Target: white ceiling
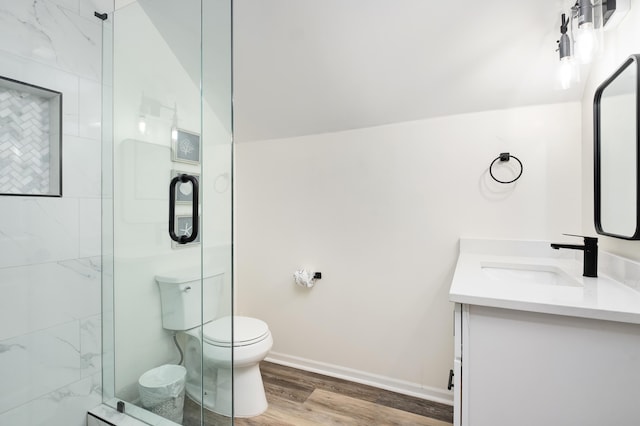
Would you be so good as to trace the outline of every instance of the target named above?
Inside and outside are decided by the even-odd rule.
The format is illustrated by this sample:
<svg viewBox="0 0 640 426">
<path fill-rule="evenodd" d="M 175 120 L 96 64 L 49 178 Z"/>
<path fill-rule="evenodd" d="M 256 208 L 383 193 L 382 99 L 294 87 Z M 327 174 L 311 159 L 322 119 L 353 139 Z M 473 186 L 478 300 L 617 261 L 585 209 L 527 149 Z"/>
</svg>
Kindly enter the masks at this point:
<svg viewBox="0 0 640 426">
<path fill-rule="evenodd" d="M 237 142 L 287 137 L 344 130 L 460 113 L 581 99 L 582 86 L 563 91 L 555 89 L 558 55 L 554 48 L 559 35 L 560 13 L 566 0 L 484 0 L 480 1 L 390 0 L 233 0 L 234 29 L 234 133 Z"/>
</svg>

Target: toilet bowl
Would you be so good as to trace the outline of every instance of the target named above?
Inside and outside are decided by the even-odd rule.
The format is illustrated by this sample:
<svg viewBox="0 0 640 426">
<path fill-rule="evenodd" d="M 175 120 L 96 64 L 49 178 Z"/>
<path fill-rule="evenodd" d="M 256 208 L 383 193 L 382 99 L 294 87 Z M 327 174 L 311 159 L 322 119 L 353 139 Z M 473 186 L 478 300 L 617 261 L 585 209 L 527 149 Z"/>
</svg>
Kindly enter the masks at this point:
<svg viewBox="0 0 640 426">
<path fill-rule="evenodd" d="M 187 396 L 207 409 L 226 416 L 245 417 L 253 417 L 263 413 L 268 407 L 258 363 L 267 355 L 273 344 L 273 339 L 266 323 L 258 319 L 240 316 L 224 316 L 216 319 L 218 310 L 211 302 L 202 309 L 202 326 L 200 311 L 200 299 L 216 303 L 220 298 L 224 273 L 214 274 L 205 277 L 201 280 L 198 274 L 183 271 L 155 277 L 160 289 L 162 308 L 163 328 L 182 333 L 186 342 L 184 351 L 187 374 L 186 392 Z"/>
<path fill-rule="evenodd" d="M 230 335 L 232 318 L 226 316 L 186 332 L 191 337 L 187 342 L 186 352 L 193 355 L 185 358 L 185 366 L 187 370 L 198 371 L 202 360 L 206 374 L 207 366 L 215 369 L 216 378 L 213 391 L 204 394 L 204 399 L 197 386 L 187 386 L 187 394 L 206 408 L 226 416 L 232 416 L 232 405 L 234 417 L 252 417 L 262 414 L 268 407 L 258 363 L 263 360 L 273 345 L 273 339 L 266 323 L 253 317 L 233 316 L 233 325 L 234 341 L 232 346 Z M 231 400 L 232 376 L 233 374 L 233 405 Z M 231 352 L 233 350 L 233 365 Z"/>
</svg>

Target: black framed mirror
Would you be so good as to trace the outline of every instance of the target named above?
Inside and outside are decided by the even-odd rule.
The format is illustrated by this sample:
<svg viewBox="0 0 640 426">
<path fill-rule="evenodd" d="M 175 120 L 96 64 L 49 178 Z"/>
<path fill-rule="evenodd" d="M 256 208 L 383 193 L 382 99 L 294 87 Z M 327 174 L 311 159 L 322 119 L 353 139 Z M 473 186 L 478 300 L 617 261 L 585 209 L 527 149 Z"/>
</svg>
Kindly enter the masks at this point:
<svg viewBox="0 0 640 426">
<path fill-rule="evenodd" d="M 640 74 L 638 70 L 640 55 L 631 55 L 616 71 L 613 75 L 603 82 L 596 90 L 594 100 L 594 175 L 595 229 L 600 234 L 630 240 L 640 240 L 640 178 L 637 167 L 640 163 L 639 134 L 638 124 L 640 108 L 638 92 L 640 87 Z"/>
</svg>

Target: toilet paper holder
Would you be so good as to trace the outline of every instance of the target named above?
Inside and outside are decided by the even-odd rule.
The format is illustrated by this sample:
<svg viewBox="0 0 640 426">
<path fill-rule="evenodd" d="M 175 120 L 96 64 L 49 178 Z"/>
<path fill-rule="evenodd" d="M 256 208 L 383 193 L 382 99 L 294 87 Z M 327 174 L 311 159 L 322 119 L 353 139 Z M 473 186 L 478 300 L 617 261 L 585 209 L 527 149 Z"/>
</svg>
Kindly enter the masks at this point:
<svg viewBox="0 0 640 426">
<path fill-rule="evenodd" d="M 313 287 L 315 284 L 315 280 L 322 278 L 322 272 L 315 272 L 311 273 L 305 269 L 301 269 L 294 272 L 293 276 L 296 284 L 302 287 L 309 288 Z"/>
</svg>

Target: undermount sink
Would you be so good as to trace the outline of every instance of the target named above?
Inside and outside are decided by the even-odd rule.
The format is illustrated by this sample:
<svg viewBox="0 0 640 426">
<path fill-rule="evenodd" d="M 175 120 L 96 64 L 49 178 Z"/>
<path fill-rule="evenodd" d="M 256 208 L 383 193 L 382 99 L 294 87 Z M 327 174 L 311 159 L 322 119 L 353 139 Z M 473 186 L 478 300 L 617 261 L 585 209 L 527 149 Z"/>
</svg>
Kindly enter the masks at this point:
<svg viewBox="0 0 640 426">
<path fill-rule="evenodd" d="M 482 263 L 481 268 L 484 274 L 493 280 L 503 282 L 517 284 L 531 284 L 561 286 L 581 287 L 580 282 L 570 276 L 561 269 L 555 266 L 549 265 L 514 264 L 496 263 Z"/>
</svg>

